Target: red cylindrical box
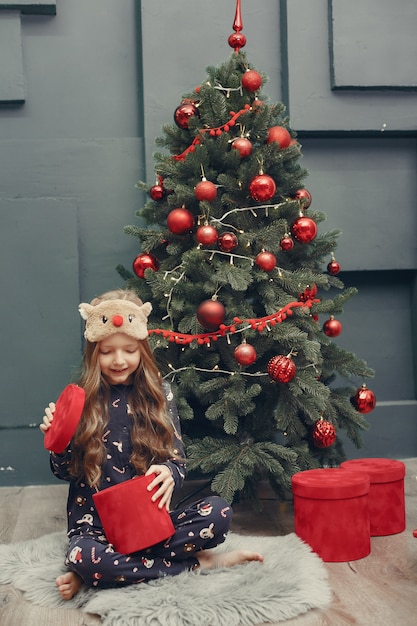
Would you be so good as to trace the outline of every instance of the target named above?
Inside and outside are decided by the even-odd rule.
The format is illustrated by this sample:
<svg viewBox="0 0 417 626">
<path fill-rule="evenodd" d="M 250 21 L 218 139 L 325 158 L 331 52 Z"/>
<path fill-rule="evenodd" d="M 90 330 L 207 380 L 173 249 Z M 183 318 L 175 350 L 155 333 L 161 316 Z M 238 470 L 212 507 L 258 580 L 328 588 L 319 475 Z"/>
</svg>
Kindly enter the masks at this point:
<svg viewBox="0 0 417 626">
<path fill-rule="evenodd" d="M 405 511 L 405 502 L 404 487 L 405 465 L 400 461 L 381 458 L 365 458 L 346 461 L 341 464 L 341 468 L 351 471 L 367 472 L 370 479 L 370 486 L 368 498 L 370 521 L 370 536 L 382 536 L 400 533 L 406 528 Z"/>
<path fill-rule="evenodd" d="M 339 468 L 325 468 L 302 471 L 292 476 L 292 486 L 294 501 L 295 533 L 304 541 L 326 562 L 336 562 L 356 560 L 366 557 L 370 552 L 370 527 L 368 505 L 368 494 L 370 483 L 368 474 L 357 471 L 353 472 Z"/>
</svg>

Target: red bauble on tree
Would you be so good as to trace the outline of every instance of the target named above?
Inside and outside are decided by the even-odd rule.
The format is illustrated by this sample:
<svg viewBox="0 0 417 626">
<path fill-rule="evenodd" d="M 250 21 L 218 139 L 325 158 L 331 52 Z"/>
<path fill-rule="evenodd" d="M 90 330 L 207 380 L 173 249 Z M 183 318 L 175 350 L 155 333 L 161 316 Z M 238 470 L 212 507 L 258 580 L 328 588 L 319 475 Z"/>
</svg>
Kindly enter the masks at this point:
<svg viewBox="0 0 417 626">
<path fill-rule="evenodd" d="M 340 265 L 335 259 L 334 255 L 332 253 L 331 257 L 331 261 L 328 263 L 327 268 L 329 274 L 332 275 L 337 275 L 340 271 L 341 267 Z"/>
<path fill-rule="evenodd" d="M 312 438 L 315 446 L 319 448 L 326 448 L 331 446 L 335 442 L 336 438 L 336 432 L 335 428 L 332 423 L 323 419 L 321 419 L 316 422 L 312 434 Z"/>
<path fill-rule="evenodd" d="M 327 336 L 331 337 L 335 337 L 339 335 L 342 331 L 342 326 L 341 322 L 334 318 L 334 316 L 330 316 L 330 319 L 326 321 L 323 325 L 323 331 Z"/>
<path fill-rule="evenodd" d="M 280 148 L 285 148 L 289 146 L 291 141 L 291 135 L 285 127 L 279 126 L 274 126 L 269 128 L 266 142 L 269 144 L 274 142 L 278 143 Z"/>
<path fill-rule="evenodd" d="M 188 129 L 189 123 L 191 117 L 199 115 L 198 109 L 195 104 L 191 101 L 183 101 L 176 109 L 174 113 L 174 120 L 177 126 L 182 129 Z"/>
<path fill-rule="evenodd" d="M 305 244 L 310 242 L 316 237 L 317 233 L 317 226 L 315 222 L 311 218 L 303 216 L 299 216 L 293 223 L 291 227 L 291 232 L 295 239 L 300 243 Z"/>
<path fill-rule="evenodd" d="M 357 390 L 356 394 L 351 400 L 353 405 L 359 413 L 365 414 L 371 412 L 375 408 L 376 404 L 376 397 L 373 391 L 367 388 L 366 384 L 363 384 L 361 388 Z"/>
<path fill-rule="evenodd" d="M 219 249 L 223 252 L 230 252 L 236 248 L 238 244 L 238 239 L 236 235 L 232 232 L 224 232 L 218 239 L 217 245 Z"/>
<path fill-rule="evenodd" d="M 202 327 L 208 330 L 217 329 L 224 320 L 225 316 L 225 308 L 222 303 L 217 300 L 210 299 L 202 302 L 197 309 L 197 318 Z"/>
<path fill-rule="evenodd" d="M 162 199 L 165 194 L 165 190 L 161 183 L 156 183 L 150 190 L 149 192 L 150 196 L 154 201 L 158 201 Z"/>
<path fill-rule="evenodd" d="M 262 76 L 255 70 L 248 70 L 243 74 L 242 81 L 242 85 L 247 91 L 254 92 L 260 88 L 262 84 Z"/>
<path fill-rule="evenodd" d="M 259 202 L 269 201 L 276 193 L 276 186 L 275 182 L 271 176 L 264 174 L 260 174 L 253 178 L 249 186 L 249 190 L 251 197 L 255 200 Z"/>
<path fill-rule="evenodd" d="M 295 376 L 297 371 L 296 366 L 294 362 L 290 357 L 290 355 L 276 355 L 270 359 L 267 366 L 267 370 L 269 375 L 274 381 L 282 383 L 287 383 L 291 381 Z"/>
<path fill-rule="evenodd" d="M 206 201 L 211 202 L 216 198 L 217 192 L 217 188 L 215 184 L 209 181 L 204 177 L 203 177 L 202 181 L 196 185 L 195 190 L 195 195 L 198 201 Z"/>
<path fill-rule="evenodd" d="M 159 262 L 157 258 L 153 255 L 149 253 L 142 253 L 137 256 L 133 262 L 132 266 L 135 273 L 138 277 L 143 278 L 145 277 L 145 270 L 149 268 L 156 272 L 159 268 Z"/>
<path fill-rule="evenodd" d="M 232 148 L 239 152 L 241 158 L 245 158 L 251 154 L 253 147 L 251 142 L 249 139 L 242 137 L 235 139 L 232 143 Z"/>
<path fill-rule="evenodd" d="M 191 212 L 184 208 L 175 208 L 168 214 L 167 219 L 167 224 L 170 231 L 175 234 L 181 235 L 191 231 L 194 225 L 194 218 Z"/>
<path fill-rule="evenodd" d="M 238 345 L 234 351 L 234 357 L 237 362 L 241 365 L 245 365 L 247 366 L 253 364 L 256 360 L 257 356 L 255 348 L 249 344 L 245 341 Z"/>
<path fill-rule="evenodd" d="M 215 227 L 211 225 L 207 224 L 198 228 L 196 232 L 196 238 L 198 242 L 202 245 L 206 246 L 213 245 L 218 239 L 218 233 Z"/>
<path fill-rule="evenodd" d="M 294 196 L 294 199 L 299 200 L 305 210 L 306 209 L 311 205 L 312 197 L 310 193 L 307 189 L 303 188 L 304 189 L 298 189 Z"/>
<path fill-rule="evenodd" d="M 287 234 L 281 239 L 280 244 L 280 249 L 283 251 L 288 251 L 294 248 L 294 242 L 292 238 Z"/>
<path fill-rule="evenodd" d="M 269 272 L 273 270 L 276 266 L 276 258 L 274 254 L 267 251 L 263 251 L 256 256 L 255 262 L 258 267 L 264 271 Z"/>
</svg>

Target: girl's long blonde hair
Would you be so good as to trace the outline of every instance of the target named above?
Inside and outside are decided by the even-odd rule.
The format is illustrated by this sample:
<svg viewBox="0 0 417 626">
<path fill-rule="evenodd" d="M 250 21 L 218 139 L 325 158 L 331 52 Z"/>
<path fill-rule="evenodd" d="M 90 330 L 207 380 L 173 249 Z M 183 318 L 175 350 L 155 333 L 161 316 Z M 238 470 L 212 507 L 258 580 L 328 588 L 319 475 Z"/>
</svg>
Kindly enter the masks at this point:
<svg viewBox="0 0 417 626">
<path fill-rule="evenodd" d="M 163 392 L 161 378 L 152 352 L 147 339 L 139 340 L 141 356 L 139 366 L 134 374 L 131 395 L 129 400 L 132 422 L 131 434 L 133 449 L 130 461 L 138 474 L 143 474 L 152 463 L 160 463 L 175 456 L 173 449 L 174 439 L 172 423 L 167 413 L 165 397 Z M 101 479 L 101 468 L 106 454 L 103 439 L 108 421 L 108 405 L 110 397 L 110 386 L 102 376 L 98 360 L 99 344 L 86 341 L 80 376 L 78 384 L 85 390 L 85 404 L 83 414 L 73 440 L 70 474 L 79 480 L 84 480 L 92 487 L 98 487 Z M 129 300 L 141 306 L 142 302 L 133 291 L 120 289 L 108 292 L 90 302 L 95 305 L 104 300 L 121 299 Z"/>
</svg>

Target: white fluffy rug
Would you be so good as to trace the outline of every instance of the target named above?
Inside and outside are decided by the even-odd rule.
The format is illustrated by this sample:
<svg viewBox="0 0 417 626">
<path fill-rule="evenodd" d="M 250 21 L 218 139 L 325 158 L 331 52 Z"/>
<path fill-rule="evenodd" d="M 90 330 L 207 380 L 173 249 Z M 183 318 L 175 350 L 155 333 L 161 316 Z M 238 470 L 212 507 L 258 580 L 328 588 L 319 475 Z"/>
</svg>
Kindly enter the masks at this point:
<svg viewBox="0 0 417 626">
<path fill-rule="evenodd" d="M 83 589 L 69 602 L 62 601 L 54 583 L 55 578 L 66 569 L 63 563 L 67 539 L 65 533 L 59 532 L 33 540 L 0 546 L 0 583 L 12 585 L 24 592 L 27 600 L 39 605 L 72 609 L 78 608 L 84 612 L 100 615 L 104 626 L 251 626 L 262 623 L 283 621 L 314 608 L 324 608 L 331 601 L 331 593 L 324 564 L 295 534 L 277 537 L 242 536 L 230 532 L 225 543 L 216 550 L 223 551 L 243 547 L 262 552 L 266 558 L 264 563 L 249 563 L 228 569 L 220 569 L 203 572 L 188 572 L 175 576 L 124 588 L 98 591 Z"/>
</svg>

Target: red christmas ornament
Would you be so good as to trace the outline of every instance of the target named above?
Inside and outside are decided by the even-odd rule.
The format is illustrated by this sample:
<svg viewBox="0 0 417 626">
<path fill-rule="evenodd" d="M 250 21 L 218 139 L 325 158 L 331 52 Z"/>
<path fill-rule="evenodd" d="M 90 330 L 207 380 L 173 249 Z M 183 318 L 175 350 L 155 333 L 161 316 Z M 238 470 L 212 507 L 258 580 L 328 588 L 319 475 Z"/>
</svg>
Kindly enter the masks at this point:
<svg viewBox="0 0 417 626">
<path fill-rule="evenodd" d="M 287 251 L 291 250 L 294 246 L 294 242 L 292 238 L 287 234 L 281 239 L 280 244 L 280 249 L 283 251 Z"/>
<path fill-rule="evenodd" d="M 194 103 L 190 101 L 191 102 L 182 102 L 176 109 L 174 113 L 174 120 L 177 126 L 182 129 L 188 129 L 189 125 L 189 121 L 192 116 L 198 116 L 199 114 L 198 109 Z"/>
<path fill-rule="evenodd" d="M 213 245 L 217 241 L 218 237 L 218 233 L 216 229 L 212 226 L 207 224 L 202 226 L 197 229 L 196 234 L 196 238 L 198 242 L 202 245 L 206 246 Z"/>
<path fill-rule="evenodd" d="M 280 148 L 285 148 L 289 146 L 291 141 L 291 136 L 287 129 L 281 126 L 274 126 L 269 128 L 266 142 L 269 144 L 274 142 L 278 143 Z"/>
<path fill-rule="evenodd" d="M 264 174 L 260 174 L 253 178 L 249 186 L 249 191 L 252 198 L 258 202 L 268 201 L 275 195 L 276 191 L 276 186 L 275 182 L 271 176 Z"/>
<path fill-rule="evenodd" d="M 258 254 L 255 260 L 256 265 L 261 269 L 267 272 L 272 271 L 276 266 L 276 258 L 274 254 L 270 252 L 266 251 L 262 251 L 262 252 Z"/>
<path fill-rule="evenodd" d="M 287 383 L 291 381 L 295 376 L 297 371 L 296 366 L 293 360 L 288 356 L 278 355 L 271 358 L 267 366 L 267 370 L 269 375 L 274 381 L 282 383 Z"/>
<path fill-rule="evenodd" d="M 218 239 L 217 245 L 220 250 L 224 252 L 230 252 L 238 246 L 238 240 L 236 236 L 233 232 L 224 232 Z"/>
<path fill-rule="evenodd" d="M 336 432 L 335 428 L 332 423 L 323 419 L 321 419 L 316 422 L 312 435 L 312 439 L 316 447 L 321 448 L 326 448 L 331 446 L 335 442 L 336 438 Z"/>
<path fill-rule="evenodd" d="M 342 326 L 341 322 L 335 319 L 334 316 L 330 316 L 330 319 L 326 321 L 323 325 L 323 331 L 327 336 L 331 337 L 335 337 L 339 335 L 342 331 Z"/>
<path fill-rule="evenodd" d="M 313 283 L 312 285 L 307 287 L 303 292 L 299 294 L 299 300 L 303 302 L 306 302 L 307 300 L 311 300 L 315 298 L 317 294 L 318 290 L 316 284 Z"/>
<path fill-rule="evenodd" d="M 232 143 L 232 148 L 238 151 L 239 153 L 241 158 L 244 158 L 250 155 L 252 151 L 253 146 L 249 139 L 242 137 L 235 139 Z"/>
<path fill-rule="evenodd" d="M 147 268 L 151 269 L 155 271 L 159 270 L 159 262 L 157 258 L 153 255 L 149 253 L 142 253 L 137 256 L 133 262 L 132 266 L 135 273 L 138 277 L 143 278 L 145 277 L 144 273 Z"/>
<path fill-rule="evenodd" d="M 170 231 L 175 234 L 181 235 L 191 231 L 194 225 L 194 218 L 191 212 L 184 208 L 176 208 L 171 211 L 168 215 L 167 220 L 167 224 Z"/>
<path fill-rule="evenodd" d="M 202 201 L 206 201 L 211 202 L 216 198 L 217 192 L 217 188 L 215 184 L 209 181 L 204 177 L 203 177 L 202 181 L 197 184 L 194 190 L 197 200 Z"/>
<path fill-rule="evenodd" d="M 222 303 L 217 300 L 210 299 L 202 302 L 197 309 L 197 318 L 202 327 L 208 330 L 212 330 L 217 329 L 224 320 L 225 316 L 225 308 Z"/>
<path fill-rule="evenodd" d="M 332 255 L 332 260 L 328 263 L 327 268 L 329 274 L 332 275 L 337 275 L 340 271 L 341 267 L 339 263 L 337 262 L 333 256 Z"/>
<path fill-rule="evenodd" d="M 228 41 L 229 45 L 234 49 L 235 53 L 238 53 L 241 47 L 244 47 L 246 43 L 246 37 L 240 33 L 243 27 L 241 15 L 241 11 L 240 0 L 237 0 L 236 7 L 235 17 L 234 21 L 233 26 L 235 33 L 229 36 Z"/>
<path fill-rule="evenodd" d="M 234 351 L 234 357 L 237 362 L 241 365 L 245 365 L 247 366 L 253 364 L 256 360 L 257 356 L 255 348 L 249 344 L 244 341 L 239 345 L 238 345 Z"/>
<path fill-rule="evenodd" d="M 303 244 L 309 243 L 316 237 L 317 233 L 317 226 L 315 222 L 310 217 L 301 216 L 295 220 L 291 227 L 291 232 L 297 241 Z"/>
<path fill-rule="evenodd" d="M 162 199 L 165 193 L 165 191 L 162 185 L 160 184 L 156 184 L 151 188 L 149 193 L 151 198 L 155 201 L 158 201 Z"/>
<path fill-rule="evenodd" d="M 262 76 L 255 70 L 248 70 L 243 74 L 242 81 L 242 85 L 247 91 L 254 92 L 260 88 L 262 84 Z"/>
<path fill-rule="evenodd" d="M 308 209 L 311 204 L 312 198 L 311 194 L 310 193 L 307 189 L 298 189 L 293 198 L 299 201 L 300 201 L 304 209 Z"/>
<path fill-rule="evenodd" d="M 376 398 L 375 394 L 371 390 L 367 388 L 366 384 L 363 384 L 361 388 L 357 390 L 356 395 L 350 400 L 358 412 L 364 414 L 371 412 L 375 408 L 376 404 Z"/>
</svg>

